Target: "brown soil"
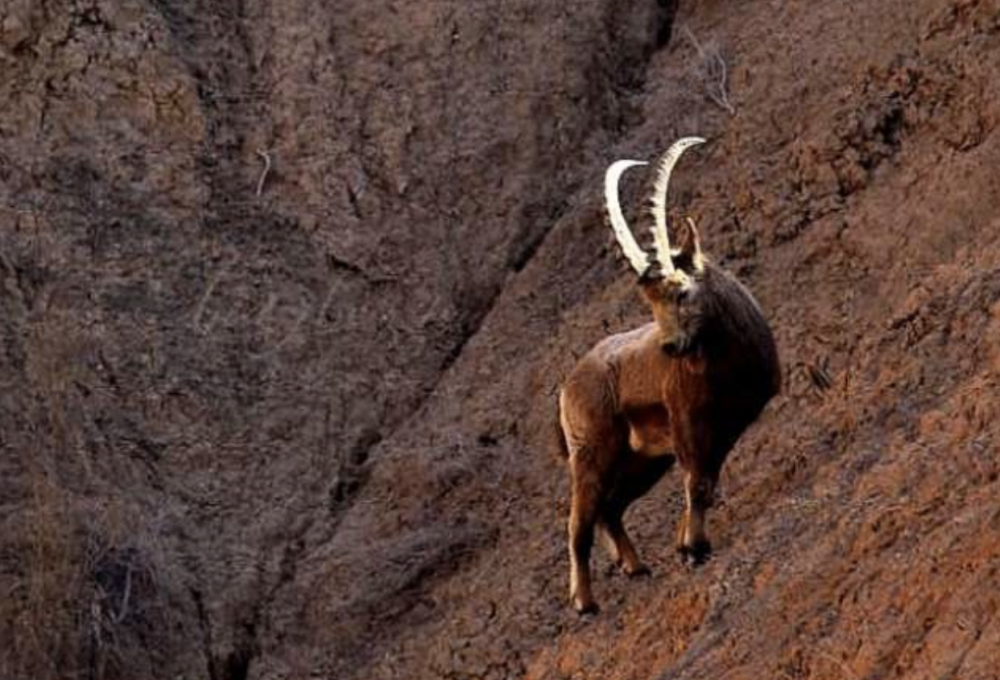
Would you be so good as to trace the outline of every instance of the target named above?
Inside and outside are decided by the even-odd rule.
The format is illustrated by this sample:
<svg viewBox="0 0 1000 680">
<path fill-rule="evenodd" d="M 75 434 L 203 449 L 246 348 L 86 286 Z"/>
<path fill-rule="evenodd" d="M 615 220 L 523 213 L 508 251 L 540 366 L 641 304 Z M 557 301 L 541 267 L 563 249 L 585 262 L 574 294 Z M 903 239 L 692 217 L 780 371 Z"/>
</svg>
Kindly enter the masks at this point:
<svg viewBox="0 0 1000 680">
<path fill-rule="evenodd" d="M 1000 2 L 989 0 L 788 1 L 652 0 L 537 1 L 7 0 L 0 5 L 0 599 L 0 678 L 207 678 L 214 680 L 421 678 L 1000 679 L 1000 399 L 1000 178 Z M 750 285 L 773 323 L 787 373 L 785 389 L 736 448 L 724 474 L 724 501 L 711 517 L 716 556 L 697 570 L 682 566 L 670 544 L 682 500 L 674 472 L 627 518 L 653 576 L 634 582 L 612 574 L 604 555 L 597 558 L 598 617 L 578 619 L 566 605 L 565 472 L 548 450 L 555 389 L 576 358 L 601 337 L 646 318 L 625 265 L 617 261 L 601 216 L 600 182 L 605 164 L 620 157 L 650 158 L 679 136 L 697 132 L 713 141 L 686 159 L 675 181 L 674 206 L 697 217 L 708 252 Z M 727 65 L 728 111 L 706 57 L 717 52 Z M 644 189 L 636 178 L 625 193 L 637 205 Z"/>
</svg>

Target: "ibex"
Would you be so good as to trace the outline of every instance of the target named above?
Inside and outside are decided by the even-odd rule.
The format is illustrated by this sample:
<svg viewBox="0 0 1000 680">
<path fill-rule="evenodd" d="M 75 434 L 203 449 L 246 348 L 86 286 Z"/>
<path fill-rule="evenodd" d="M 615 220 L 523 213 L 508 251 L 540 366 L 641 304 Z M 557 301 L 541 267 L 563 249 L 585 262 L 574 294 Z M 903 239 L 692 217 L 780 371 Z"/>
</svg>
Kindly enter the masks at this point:
<svg viewBox="0 0 1000 680">
<path fill-rule="evenodd" d="M 645 162 L 624 160 L 611 164 L 605 176 L 605 194 L 609 221 L 621 249 L 638 276 L 638 286 L 655 320 L 634 330 L 605 338 L 580 360 L 563 385 L 559 397 L 560 453 L 568 458 L 572 496 L 569 523 L 570 599 L 577 612 L 586 613 L 598 610 L 591 590 L 589 560 L 596 528 L 601 531 L 613 559 L 627 575 L 648 573 L 623 526 L 623 515 L 631 503 L 651 489 L 677 459 L 683 469 L 686 505 L 677 536 L 676 549 L 698 564 L 710 554 L 704 515 L 712 504 L 719 475 L 730 449 L 780 388 L 780 367 L 773 335 L 755 299 L 741 283 L 702 255 L 697 227 L 690 218 L 676 230 L 680 247 L 673 250 L 667 233 L 666 200 L 671 172 L 685 150 L 705 140 L 691 137 L 679 140 L 666 152 L 659 165 L 652 200 L 654 252 L 647 256 L 630 232 L 619 203 L 618 184 L 624 171 Z"/>
</svg>

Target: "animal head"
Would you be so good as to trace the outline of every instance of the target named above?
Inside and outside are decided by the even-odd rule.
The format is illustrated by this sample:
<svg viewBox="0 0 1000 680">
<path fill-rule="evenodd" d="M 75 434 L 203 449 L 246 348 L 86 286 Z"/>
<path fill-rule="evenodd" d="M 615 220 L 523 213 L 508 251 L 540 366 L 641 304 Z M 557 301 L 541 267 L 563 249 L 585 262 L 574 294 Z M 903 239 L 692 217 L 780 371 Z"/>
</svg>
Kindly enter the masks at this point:
<svg viewBox="0 0 1000 680">
<path fill-rule="evenodd" d="M 606 173 L 605 190 L 609 221 L 622 251 L 639 278 L 640 289 L 660 330 L 660 345 L 666 353 L 673 356 L 683 355 L 696 347 L 705 315 L 705 264 L 697 228 L 689 217 L 677 231 L 679 248 L 672 248 L 666 225 L 666 197 L 672 172 L 681 155 L 689 148 L 706 141 L 696 137 L 682 138 L 671 146 L 660 161 L 652 199 L 653 235 L 653 252 L 647 253 L 639 246 L 627 225 L 619 202 L 618 185 L 623 171 L 646 162 L 625 160 L 612 164 Z"/>
<path fill-rule="evenodd" d="M 695 348 L 704 321 L 706 291 L 704 261 L 700 248 L 699 236 L 694 222 L 689 218 L 682 226 L 678 235 L 681 247 L 671 253 L 673 269 L 668 275 L 640 278 L 639 285 L 643 297 L 648 304 L 660 330 L 660 343 L 663 351 L 672 356 L 680 356 Z"/>
</svg>

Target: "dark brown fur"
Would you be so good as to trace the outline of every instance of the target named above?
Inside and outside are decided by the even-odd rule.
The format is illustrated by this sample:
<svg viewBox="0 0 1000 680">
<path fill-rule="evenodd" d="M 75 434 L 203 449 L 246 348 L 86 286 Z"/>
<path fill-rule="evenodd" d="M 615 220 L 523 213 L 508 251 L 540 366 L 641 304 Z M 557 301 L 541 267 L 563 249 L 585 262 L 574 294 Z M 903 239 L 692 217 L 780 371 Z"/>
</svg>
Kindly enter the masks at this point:
<svg viewBox="0 0 1000 680">
<path fill-rule="evenodd" d="M 621 520 L 630 503 L 651 489 L 677 459 L 684 472 L 687 508 L 678 532 L 677 549 L 700 562 L 711 549 L 704 527 L 704 512 L 711 506 L 719 474 L 731 448 L 780 388 L 780 368 L 772 332 L 752 296 L 734 277 L 703 259 L 694 225 L 684 228 L 681 253 L 674 258 L 678 275 L 640 281 L 643 295 L 656 321 L 635 330 L 606 338 L 580 360 L 560 392 L 560 423 L 571 474 L 572 504 L 569 524 L 572 604 L 581 612 L 597 609 L 590 588 L 589 558 L 596 528 L 604 535 L 614 558 L 629 575 L 645 572 Z"/>
</svg>

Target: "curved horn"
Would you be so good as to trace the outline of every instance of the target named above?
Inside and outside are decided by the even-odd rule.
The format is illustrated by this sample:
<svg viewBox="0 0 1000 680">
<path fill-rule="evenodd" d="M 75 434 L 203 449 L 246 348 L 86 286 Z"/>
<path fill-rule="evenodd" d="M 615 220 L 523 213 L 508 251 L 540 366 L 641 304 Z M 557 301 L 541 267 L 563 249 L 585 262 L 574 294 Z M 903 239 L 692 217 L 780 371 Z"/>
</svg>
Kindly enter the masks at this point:
<svg viewBox="0 0 1000 680">
<path fill-rule="evenodd" d="M 640 277 L 645 275 L 649 270 L 650 264 L 648 256 L 640 247 L 629 229 L 620 205 L 618 186 L 622 173 L 633 166 L 648 165 L 645 161 L 625 160 L 619 160 L 612 164 L 606 172 L 605 181 L 605 189 L 606 207 L 611 225 L 617 240 L 625 256 L 632 267 Z"/>
<path fill-rule="evenodd" d="M 655 252 L 654 257 L 664 275 L 671 273 L 674 269 L 671 257 L 671 249 L 666 222 L 666 202 L 669 183 L 673 169 L 684 152 L 690 147 L 705 143 L 705 139 L 698 137 L 686 137 L 675 142 L 664 155 L 659 164 L 652 200 L 652 214 L 654 218 L 654 225 L 652 229 L 654 240 Z"/>
</svg>

